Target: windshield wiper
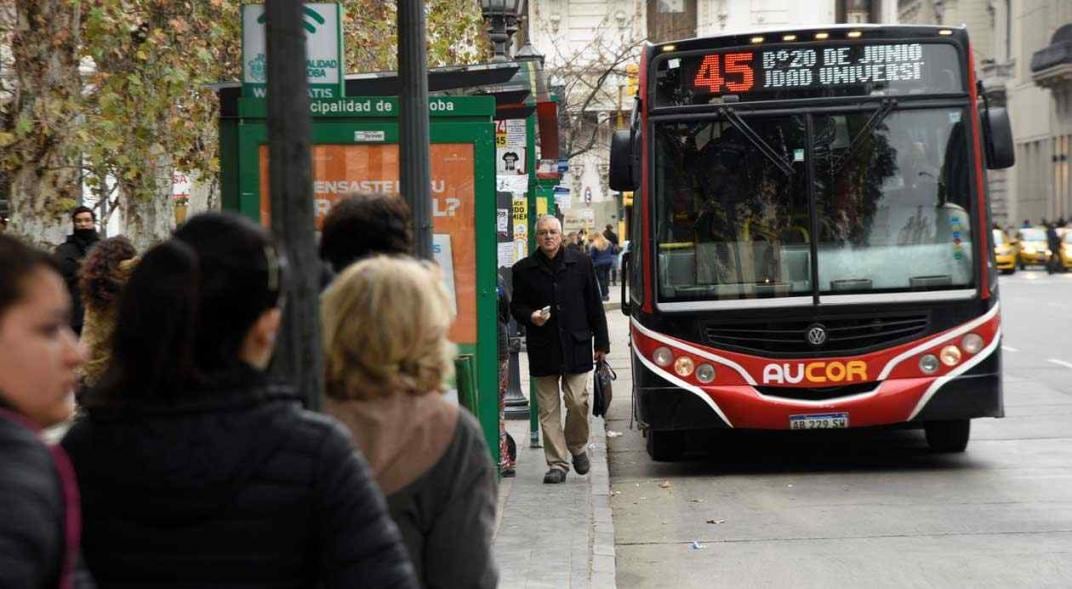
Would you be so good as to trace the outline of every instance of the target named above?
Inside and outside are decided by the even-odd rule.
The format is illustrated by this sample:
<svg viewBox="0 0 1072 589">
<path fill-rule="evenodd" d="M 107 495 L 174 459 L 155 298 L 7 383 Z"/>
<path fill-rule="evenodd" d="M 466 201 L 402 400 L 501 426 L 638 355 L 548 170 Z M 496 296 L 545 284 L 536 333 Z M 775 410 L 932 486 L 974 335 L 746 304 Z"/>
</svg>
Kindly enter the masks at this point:
<svg viewBox="0 0 1072 589">
<path fill-rule="evenodd" d="M 782 172 L 787 176 L 793 176 L 793 171 L 792 166 L 781 157 L 778 154 L 767 142 L 733 110 L 726 107 L 721 107 L 718 112 L 724 117 L 740 132 L 766 157 Z"/>
<path fill-rule="evenodd" d="M 874 128 L 881 123 L 896 106 L 896 100 L 892 99 L 886 99 L 882 101 L 881 105 L 870 117 L 852 140 L 846 153 L 839 161 L 836 167 L 835 176 L 842 170 L 845 165 L 863 142 L 865 137 L 870 135 Z"/>
</svg>

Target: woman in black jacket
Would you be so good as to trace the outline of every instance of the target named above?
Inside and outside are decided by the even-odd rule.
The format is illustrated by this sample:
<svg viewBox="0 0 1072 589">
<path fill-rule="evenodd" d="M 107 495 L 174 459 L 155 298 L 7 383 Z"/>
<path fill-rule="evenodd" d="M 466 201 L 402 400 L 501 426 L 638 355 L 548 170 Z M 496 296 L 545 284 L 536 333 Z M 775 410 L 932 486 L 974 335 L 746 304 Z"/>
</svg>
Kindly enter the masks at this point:
<svg viewBox="0 0 1072 589">
<path fill-rule="evenodd" d="M 398 533 L 360 455 L 356 455 L 344 429 L 331 419 L 304 411 L 292 390 L 269 381 L 263 372 L 269 363 L 281 317 L 283 266 L 265 232 L 252 222 L 233 215 L 205 214 L 192 218 L 168 241 L 150 250 L 135 270 L 121 298 L 111 366 L 84 401 L 89 416 L 74 425 L 63 441 L 83 484 L 84 556 L 100 587 L 416 587 L 414 573 Z"/>
<path fill-rule="evenodd" d="M 39 430 L 64 421 L 73 412 L 77 370 L 84 361 L 84 353 L 68 322 L 72 305 L 56 262 L 44 254 L 9 237 L 0 234 L 0 412 L 0 588 L 51 588 L 72 586 L 72 571 L 77 555 L 79 534 L 78 493 L 73 471 L 62 449 L 47 447 L 37 435 Z"/>
</svg>

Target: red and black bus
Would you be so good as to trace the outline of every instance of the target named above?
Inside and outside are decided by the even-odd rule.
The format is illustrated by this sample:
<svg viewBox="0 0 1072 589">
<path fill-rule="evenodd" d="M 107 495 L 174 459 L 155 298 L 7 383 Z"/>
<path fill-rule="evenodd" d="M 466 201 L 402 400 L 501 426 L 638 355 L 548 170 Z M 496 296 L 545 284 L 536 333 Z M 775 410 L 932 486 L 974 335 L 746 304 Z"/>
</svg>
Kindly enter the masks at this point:
<svg viewBox="0 0 1072 589">
<path fill-rule="evenodd" d="M 1005 110 L 988 105 L 976 79 L 966 30 L 924 26 L 839 26 L 809 30 L 785 30 L 702 38 L 645 46 L 641 59 L 639 88 L 629 129 L 616 132 L 611 145 L 611 187 L 635 193 L 622 308 L 631 318 L 634 414 L 645 431 L 648 451 L 655 460 L 672 460 L 682 453 L 686 431 L 721 428 L 784 430 L 894 426 L 923 428 L 934 451 L 964 451 L 970 436 L 970 418 L 1003 416 L 999 305 L 984 168 L 1005 168 L 1013 164 L 1011 129 Z"/>
</svg>

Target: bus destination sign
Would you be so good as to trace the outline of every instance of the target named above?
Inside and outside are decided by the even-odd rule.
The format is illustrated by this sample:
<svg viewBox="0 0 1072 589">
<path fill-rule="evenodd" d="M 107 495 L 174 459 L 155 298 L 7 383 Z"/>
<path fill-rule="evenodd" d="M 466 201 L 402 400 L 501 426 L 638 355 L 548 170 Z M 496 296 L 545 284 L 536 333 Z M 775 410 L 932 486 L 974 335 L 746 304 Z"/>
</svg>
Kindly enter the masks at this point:
<svg viewBox="0 0 1072 589">
<path fill-rule="evenodd" d="M 889 43 L 882 44 L 826 45 L 804 45 L 753 50 L 734 50 L 671 58 L 662 62 L 657 73 L 657 101 L 660 105 L 703 104 L 726 95 L 735 95 L 742 101 L 786 99 L 822 96 L 857 96 L 874 94 L 903 94 L 957 92 L 963 91 L 955 47 L 947 44 Z"/>
</svg>

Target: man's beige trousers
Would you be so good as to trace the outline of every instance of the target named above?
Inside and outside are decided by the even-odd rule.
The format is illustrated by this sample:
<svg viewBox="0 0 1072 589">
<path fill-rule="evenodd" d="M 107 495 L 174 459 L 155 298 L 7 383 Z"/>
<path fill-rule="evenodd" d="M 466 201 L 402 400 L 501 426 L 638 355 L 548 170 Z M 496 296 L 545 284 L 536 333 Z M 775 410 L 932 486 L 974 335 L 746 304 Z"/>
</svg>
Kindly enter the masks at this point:
<svg viewBox="0 0 1072 589">
<path fill-rule="evenodd" d="M 572 455 L 584 453 L 588 442 L 589 432 L 588 418 L 590 407 L 587 385 L 589 373 L 535 377 L 540 423 L 543 436 L 546 461 L 549 467 L 570 471 Z M 560 383 L 562 395 L 566 408 L 565 428 L 563 429 L 561 416 Z"/>
</svg>

